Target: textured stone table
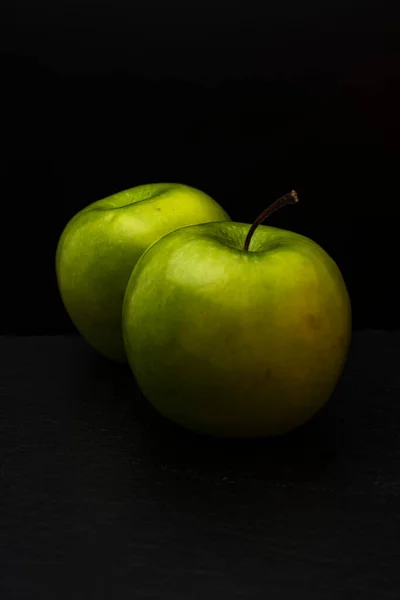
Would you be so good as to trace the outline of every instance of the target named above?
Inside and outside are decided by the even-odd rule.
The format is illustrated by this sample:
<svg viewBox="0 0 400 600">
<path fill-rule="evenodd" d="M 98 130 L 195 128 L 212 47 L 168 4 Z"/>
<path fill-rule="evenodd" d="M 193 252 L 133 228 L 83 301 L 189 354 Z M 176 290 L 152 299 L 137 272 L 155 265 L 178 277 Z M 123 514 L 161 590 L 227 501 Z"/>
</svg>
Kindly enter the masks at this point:
<svg viewBox="0 0 400 600">
<path fill-rule="evenodd" d="M 208 439 L 182 431 L 158 416 L 142 397 L 128 368 L 110 363 L 98 356 L 78 337 L 0 337 L 0 596 L 1 600 L 160 599 L 182 600 L 219 598 L 320 600 L 341 599 L 400 599 L 400 333 L 369 331 L 354 334 L 351 352 L 341 380 L 330 402 L 312 422 L 296 432 L 280 439 L 251 442 L 231 442 Z"/>
</svg>

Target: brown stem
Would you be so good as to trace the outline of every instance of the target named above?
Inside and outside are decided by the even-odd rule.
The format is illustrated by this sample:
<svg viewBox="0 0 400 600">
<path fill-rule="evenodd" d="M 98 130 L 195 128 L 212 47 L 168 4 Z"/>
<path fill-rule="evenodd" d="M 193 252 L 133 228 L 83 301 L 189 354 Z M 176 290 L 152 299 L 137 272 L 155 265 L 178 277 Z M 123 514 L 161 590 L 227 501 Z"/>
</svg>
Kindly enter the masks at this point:
<svg viewBox="0 0 400 600">
<path fill-rule="evenodd" d="M 279 209 L 283 206 L 290 204 L 294 204 L 298 202 L 298 196 L 295 190 L 292 191 L 279 198 L 268 207 L 259 215 L 251 226 L 244 243 L 244 251 L 248 251 L 251 240 L 256 229 L 269 215 Z"/>
</svg>

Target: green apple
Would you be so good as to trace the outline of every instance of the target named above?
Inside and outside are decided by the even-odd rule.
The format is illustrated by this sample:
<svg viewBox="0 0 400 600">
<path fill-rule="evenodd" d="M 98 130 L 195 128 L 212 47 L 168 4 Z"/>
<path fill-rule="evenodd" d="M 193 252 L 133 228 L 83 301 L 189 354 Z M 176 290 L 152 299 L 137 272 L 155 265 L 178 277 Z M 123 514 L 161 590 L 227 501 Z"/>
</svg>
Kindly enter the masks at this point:
<svg viewBox="0 0 400 600">
<path fill-rule="evenodd" d="M 126 286 L 133 268 L 144 251 L 160 237 L 182 226 L 212 221 L 230 221 L 229 217 L 222 207 L 209 196 L 201 191 L 185 185 L 172 183 L 158 183 L 138 186 L 97 201 L 84 208 L 71 219 L 64 230 L 58 244 L 56 256 L 56 272 L 59 289 L 65 307 L 77 329 L 82 335 L 98 352 L 111 359 L 121 362 L 126 362 L 121 328 L 122 304 Z"/>
<path fill-rule="evenodd" d="M 351 303 L 341 272 L 332 258 L 316 243 L 300 234 L 268 226 L 258 225 L 258 219 L 249 232 L 249 224 L 233 222 L 208 223 L 186 227 L 167 235 L 150 247 L 139 260 L 129 280 L 123 304 L 123 333 L 128 361 L 142 393 L 162 415 L 187 428 L 216 436 L 259 437 L 286 433 L 309 420 L 329 398 L 342 372 L 351 339 Z"/>
</svg>

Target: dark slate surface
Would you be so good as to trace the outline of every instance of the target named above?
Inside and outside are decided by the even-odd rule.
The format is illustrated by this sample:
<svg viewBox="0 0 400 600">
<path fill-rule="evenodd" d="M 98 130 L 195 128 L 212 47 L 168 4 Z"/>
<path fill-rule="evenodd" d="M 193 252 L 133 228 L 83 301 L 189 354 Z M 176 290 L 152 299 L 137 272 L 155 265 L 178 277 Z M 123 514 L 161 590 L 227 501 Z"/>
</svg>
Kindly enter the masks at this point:
<svg viewBox="0 0 400 600">
<path fill-rule="evenodd" d="M 400 333 L 369 331 L 354 334 L 350 356 L 342 378 L 330 402 L 316 418 L 297 432 L 279 439 L 250 442 L 219 441 L 192 435 L 170 424 L 155 413 L 140 394 L 127 367 L 114 365 L 99 357 L 78 336 L 0 338 L 0 482 L 0 597 L 4 600 L 123 599 L 141 598 L 185 600 L 216 598 L 324 600 L 354 598 L 387 600 L 400 598 Z"/>
</svg>

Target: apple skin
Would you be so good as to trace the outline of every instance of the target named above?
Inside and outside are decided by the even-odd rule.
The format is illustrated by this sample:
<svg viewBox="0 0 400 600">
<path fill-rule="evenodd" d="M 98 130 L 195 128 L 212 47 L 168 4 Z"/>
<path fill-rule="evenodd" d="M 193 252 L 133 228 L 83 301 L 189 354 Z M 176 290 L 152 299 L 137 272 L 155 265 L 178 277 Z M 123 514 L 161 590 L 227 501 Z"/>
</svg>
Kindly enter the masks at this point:
<svg viewBox="0 0 400 600">
<path fill-rule="evenodd" d="M 123 298 L 128 280 L 137 261 L 145 250 L 159 238 L 177 228 L 193 224 L 211 221 L 229 221 L 230 218 L 220 205 L 202 191 L 182 184 L 168 183 L 156 183 L 134 187 L 90 204 L 74 216 L 65 227 L 58 244 L 56 255 L 56 270 L 58 286 L 65 307 L 73 323 L 85 339 L 102 355 L 118 362 L 126 362 L 121 326 Z"/>
<path fill-rule="evenodd" d="M 268 226 L 258 226 L 246 253 L 242 248 L 250 226 L 244 223 L 228 222 L 190 226 L 167 235 L 147 250 L 138 262 L 129 280 L 123 304 L 123 333 L 128 361 L 142 393 L 161 414 L 182 426 L 208 435 L 230 437 L 260 437 L 284 434 L 308 421 L 328 400 L 337 383 L 346 360 L 351 339 L 351 304 L 343 278 L 337 265 L 321 247 L 302 235 Z"/>
</svg>

